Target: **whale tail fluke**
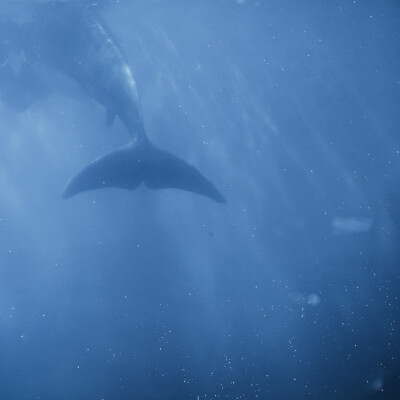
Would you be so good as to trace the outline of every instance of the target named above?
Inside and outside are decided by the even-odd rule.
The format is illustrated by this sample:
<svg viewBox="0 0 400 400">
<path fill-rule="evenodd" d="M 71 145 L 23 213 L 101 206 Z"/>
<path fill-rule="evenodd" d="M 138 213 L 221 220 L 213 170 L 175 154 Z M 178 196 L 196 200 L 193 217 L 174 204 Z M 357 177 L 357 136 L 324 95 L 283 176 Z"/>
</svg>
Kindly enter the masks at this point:
<svg viewBox="0 0 400 400">
<path fill-rule="evenodd" d="M 117 150 L 95 160 L 73 177 L 66 186 L 63 197 L 68 198 L 85 191 L 109 187 L 121 188 L 131 190 L 137 188 L 142 182 L 148 187 L 152 189 L 175 188 L 199 194 L 221 203 L 226 203 L 225 199 L 215 186 L 194 167 L 168 152 L 159 149 L 147 141 L 142 146 L 133 142 Z"/>
</svg>

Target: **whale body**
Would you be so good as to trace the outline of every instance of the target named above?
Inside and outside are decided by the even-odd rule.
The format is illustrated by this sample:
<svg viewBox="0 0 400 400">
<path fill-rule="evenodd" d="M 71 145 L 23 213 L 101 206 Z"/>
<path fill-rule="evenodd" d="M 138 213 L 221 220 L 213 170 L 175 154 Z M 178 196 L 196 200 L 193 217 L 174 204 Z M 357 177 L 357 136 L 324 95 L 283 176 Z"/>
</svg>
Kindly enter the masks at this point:
<svg viewBox="0 0 400 400">
<path fill-rule="evenodd" d="M 158 148 L 151 143 L 145 132 L 138 92 L 131 70 L 118 46 L 99 15 L 93 8 L 77 3 L 49 3 L 35 6 L 30 22 L 23 23 L 19 46 L 24 49 L 24 54 L 34 63 L 42 63 L 74 80 L 87 94 L 104 106 L 107 112 L 107 121 L 111 124 L 116 116 L 120 119 L 131 137 L 131 141 L 126 145 L 93 161 L 67 183 L 63 196 L 67 198 L 89 190 L 111 187 L 133 190 L 143 183 L 151 189 L 174 188 L 184 190 L 205 196 L 220 203 L 224 203 L 225 199 L 218 189 L 193 166 L 174 155 Z"/>
</svg>

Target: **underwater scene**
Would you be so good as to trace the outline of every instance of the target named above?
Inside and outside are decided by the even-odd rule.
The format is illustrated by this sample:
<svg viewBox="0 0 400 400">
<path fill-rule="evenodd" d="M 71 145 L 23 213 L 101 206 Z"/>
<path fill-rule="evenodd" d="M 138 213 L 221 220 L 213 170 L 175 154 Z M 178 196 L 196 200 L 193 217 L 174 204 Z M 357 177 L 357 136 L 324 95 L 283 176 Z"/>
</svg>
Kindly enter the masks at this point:
<svg viewBox="0 0 400 400">
<path fill-rule="evenodd" d="M 398 0 L 98 0 L 0 0 L 0 400 L 254 400 L 396 400 L 400 398 L 400 7 Z"/>
</svg>

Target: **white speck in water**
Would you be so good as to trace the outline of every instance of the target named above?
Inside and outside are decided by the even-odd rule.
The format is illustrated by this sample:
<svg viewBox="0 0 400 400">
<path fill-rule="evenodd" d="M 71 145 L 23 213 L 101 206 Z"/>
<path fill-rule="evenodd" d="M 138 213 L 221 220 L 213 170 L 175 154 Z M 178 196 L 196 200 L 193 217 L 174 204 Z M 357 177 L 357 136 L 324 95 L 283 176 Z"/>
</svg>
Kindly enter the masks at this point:
<svg viewBox="0 0 400 400">
<path fill-rule="evenodd" d="M 321 302 L 321 297 L 318 295 L 314 293 L 311 293 L 307 298 L 307 303 L 313 306 L 318 306 Z"/>
</svg>

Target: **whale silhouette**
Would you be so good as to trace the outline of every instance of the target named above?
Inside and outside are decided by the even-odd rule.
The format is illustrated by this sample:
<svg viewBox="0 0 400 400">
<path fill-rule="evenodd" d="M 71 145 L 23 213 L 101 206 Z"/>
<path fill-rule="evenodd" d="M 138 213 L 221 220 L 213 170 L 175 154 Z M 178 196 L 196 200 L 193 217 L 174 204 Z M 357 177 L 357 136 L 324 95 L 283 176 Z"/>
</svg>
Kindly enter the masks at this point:
<svg viewBox="0 0 400 400">
<path fill-rule="evenodd" d="M 145 132 L 137 88 L 130 68 L 112 36 L 95 8 L 78 2 L 67 3 L 52 2 L 36 5 L 33 9 L 31 18 L 20 26 L 18 45 L 24 50 L 24 55 L 34 63 L 42 63 L 74 80 L 82 88 L 85 93 L 93 98 L 106 108 L 108 124 L 112 123 L 116 116 L 120 119 L 131 137 L 131 141 L 123 147 L 96 159 L 74 176 L 66 185 L 63 197 L 68 198 L 82 192 L 109 187 L 121 188 L 131 190 L 136 188 L 142 183 L 152 189 L 175 188 L 199 194 L 221 203 L 225 203 L 224 197 L 216 187 L 193 166 L 169 152 L 159 149 L 150 141 Z M 3 64 L 7 65 L 7 57 L 3 56 Z"/>
</svg>

